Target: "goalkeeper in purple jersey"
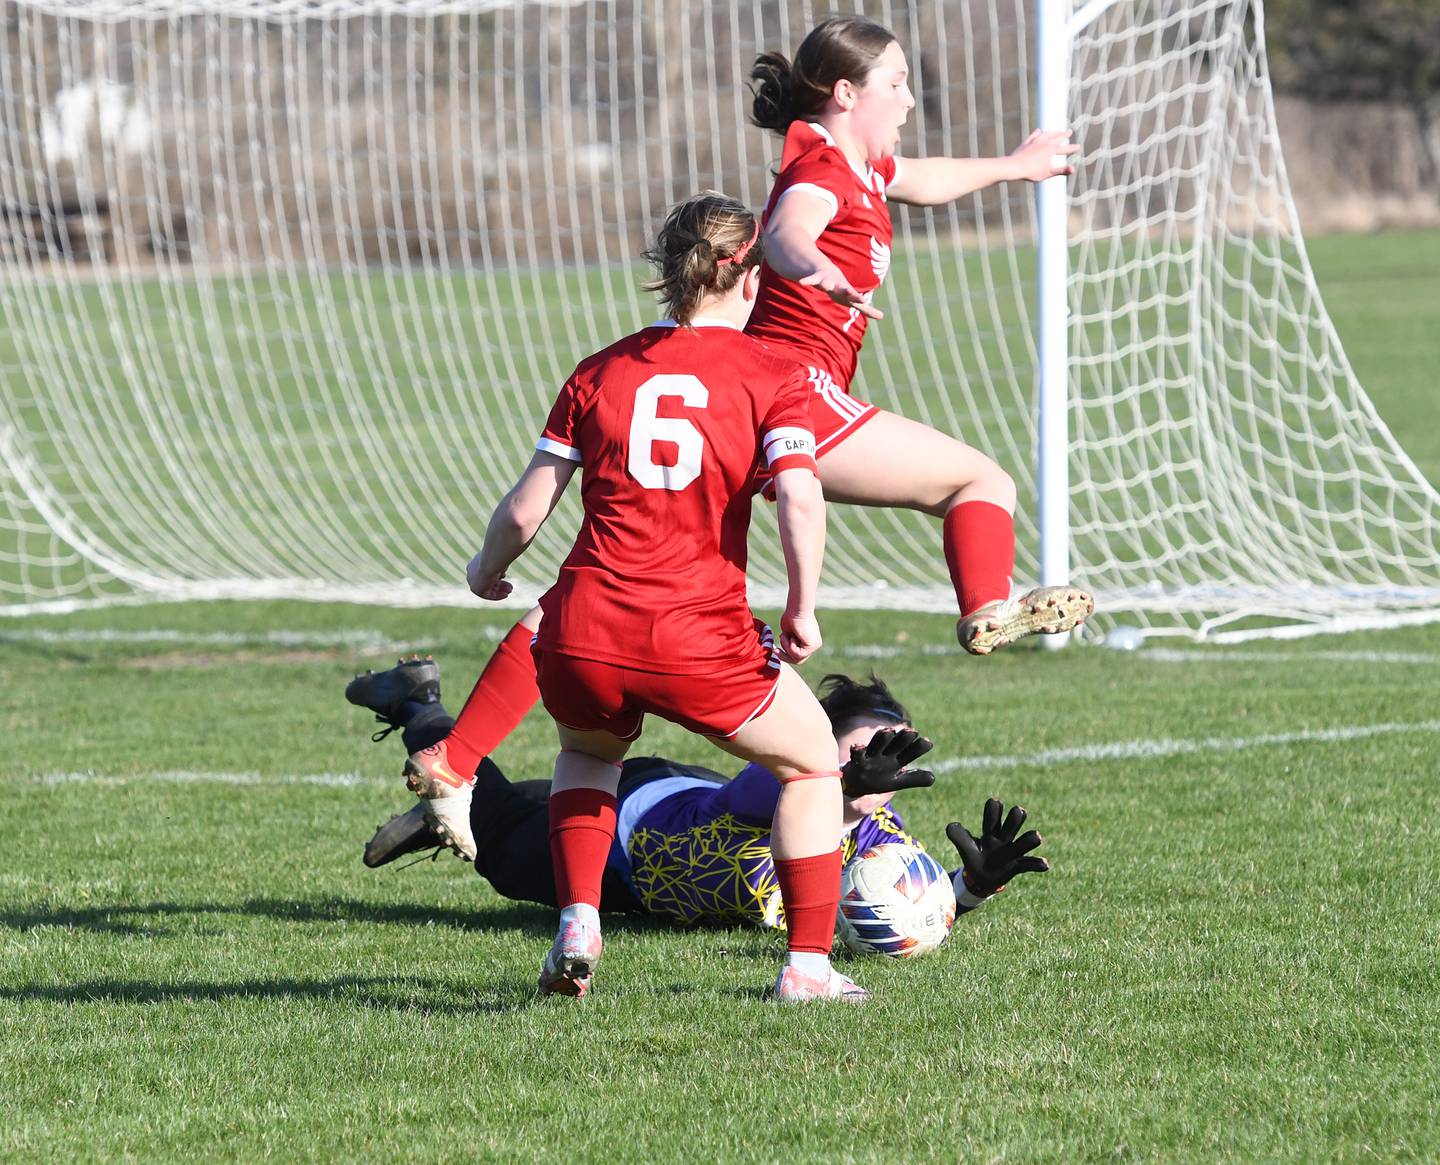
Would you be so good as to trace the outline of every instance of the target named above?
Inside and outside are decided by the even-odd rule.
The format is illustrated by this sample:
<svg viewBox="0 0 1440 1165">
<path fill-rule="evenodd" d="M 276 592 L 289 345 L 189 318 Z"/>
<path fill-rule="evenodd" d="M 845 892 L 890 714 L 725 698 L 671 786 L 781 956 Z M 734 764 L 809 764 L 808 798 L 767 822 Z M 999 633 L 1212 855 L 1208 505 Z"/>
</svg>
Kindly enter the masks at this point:
<svg viewBox="0 0 1440 1165">
<path fill-rule="evenodd" d="M 731 780 L 703 767 L 656 757 L 626 759 L 618 792 L 617 831 L 602 885 L 601 911 L 641 913 L 689 925 L 750 923 L 777 928 L 785 926 L 770 844 L 770 825 L 780 788 L 775 776 L 752 764 Z M 477 845 L 476 869 L 503 897 L 555 907 L 555 889 L 548 833 L 548 780 L 510 781 L 488 757 L 479 763 L 470 814 Z M 911 728 L 909 714 L 880 679 L 863 682 L 833 674 L 822 683 L 821 703 L 831 721 L 850 787 L 906 787 L 908 772 L 895 777 L 902 764 L 929 748 Z M 952 876 L 960 914 L 976 908 L 1019 873 L 1047 871 L 1049 862 L 1033 853 L 1042 841 L 1035 831 L 1022 832 L 1026 811 L 1015 806 L 1006 815 L 1000 801 L 987 801 L 981 831 L 974 835 L 956 821 L 946 830 L 962 861 Z M 398 729 L 409 754 L 445 737 L 454 720 L 439 701 L 439 668 L 433 660 L 408 660 L 387 671 L 359 676 L 345 690 L 349 702 L 372 710 L 387 727 L 376 734 L 377 740 Z M 843 860 L 887 841 L 922 844 L 907 831 L 887 792 L 845 798 Z M 382 825 L 365 848 L 364 863 L 375 868 L 410 853 L 444 846 L 417 805 Z"/>
</svg>

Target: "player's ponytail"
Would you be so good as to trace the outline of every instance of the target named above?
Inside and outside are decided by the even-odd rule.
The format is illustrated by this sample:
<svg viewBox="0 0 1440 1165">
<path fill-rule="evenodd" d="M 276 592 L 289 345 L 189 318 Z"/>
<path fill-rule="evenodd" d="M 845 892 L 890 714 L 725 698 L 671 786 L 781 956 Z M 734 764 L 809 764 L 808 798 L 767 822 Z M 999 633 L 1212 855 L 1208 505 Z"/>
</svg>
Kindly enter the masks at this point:
<svg viewBox="0 0 1440 1165">
<path fill-rule="evenodd" d="M 750 74 L 752 97 L 752 122 L 759 127 L 772 130 L 783 135 L 791 122 L 798 116 L 794 113 L 793 74 L 791 63 L 783 54 L 768 51 L 757 58 Z"/>
<path fill-rule="evenodd" d="M 705 293 L 725 294 L 734 289 L 749 269 L 760 263 L 763 246 L 755 217 L 741 202 L 715 191 L 708 191 L 679 203 L 669 214 L 653 247 L 644 254 L 657 268 L 657 277 L 644 285 L 646 289 L 658 292 L 669 317 L 682 326 L 691 322 Z"/>
<path fill-rule="evenodd" d="M 844 79 L 861 86 L 884 50 L 897 39 L 886 27 L 859 15 L 826 20 L 807 34 L 797 50 L 793 63 L 780 53 L 768 52 L 758 57 L 751 71 L 753 124 L 783 135 L 794 120 L 812 118 L 823 111 L 838 81 Z"/>
</svg>

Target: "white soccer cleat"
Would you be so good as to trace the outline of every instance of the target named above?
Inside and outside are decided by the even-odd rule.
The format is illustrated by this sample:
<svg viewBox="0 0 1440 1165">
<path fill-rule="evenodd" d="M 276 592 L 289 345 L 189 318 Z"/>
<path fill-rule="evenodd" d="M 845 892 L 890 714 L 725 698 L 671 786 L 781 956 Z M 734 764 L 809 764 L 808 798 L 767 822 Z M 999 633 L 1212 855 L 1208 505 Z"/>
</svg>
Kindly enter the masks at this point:
<svg viewBox="0 0 1440 1165">
<path fill-rule="evenodd" d="M 474 780 L 473 774 L 465 777 L 455 772 L 449 763 L 444 741 L 411 755 L 407 760 L 403 772 L 407 785 L 424 803 L 425 820 L 451 850 L 464 860 L 473 862 L 477 854 L 477 848 L 470 822 L 470 811 Z"/>
<path fill-rule="evenodd" d="M 785 966 L 778 979 L 773 994 L 775 1000 L 786 1003 L 829 1000 L 858 1004 L 870 1001 L 873 997 L 871 992 L 861 987 L 848 977 L 831 968 L 827 977 L 819 978 L 807 975 L 794 966 Z"/>
<path fill-rule="evenodd" d="M 970 654 L 985 655 L 1033 634 L 1055 634 L 1069 631 L 1080 625 L 1094 610 L 1094 600 L 1088 592 L 1072 587 L 1041 587 L 1017 597 L 988 603 L 958 621 L 956 630 L 959 644 Z"/>
<path fill-rule="evenodd" d="M 603 946 L 602 936 L 598 928 L 578 920 L 563 924 L 543 963 L 538 982 L 538 989 L 542 995 L 561 995 L 581 999 L 589 992 L 593 972 L 601 957 Z"/>
</svg>

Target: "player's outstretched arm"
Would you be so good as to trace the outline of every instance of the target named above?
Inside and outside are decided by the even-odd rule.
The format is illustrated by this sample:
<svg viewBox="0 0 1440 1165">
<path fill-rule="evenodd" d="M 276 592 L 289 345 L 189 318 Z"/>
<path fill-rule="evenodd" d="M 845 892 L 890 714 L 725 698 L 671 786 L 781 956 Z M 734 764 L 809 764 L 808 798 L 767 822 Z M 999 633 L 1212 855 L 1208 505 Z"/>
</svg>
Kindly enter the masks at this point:
<svg viewBox="0 0 1440 1165">
<path fill-rule="evenodd" d="M 1042 843 L 1042 837 L 1033 829 L 1020 834 L 1028 813 L 1023 807 L 1014 805 L 1006 815 L 1002 801 L 992 797 L 985 804 L 981 836 L 976 838 L 959 821 L 949 824 L 945 832 L 960 856 L 963 865 L 956 878 L 957 901 L 970 908 L 1003 889 L 1006 883 L 1023 873 L 1049 871 L 1050 865 L 1046 859 L 1032 854 Z"/>
<path fill-rule="evenodd" d="M 909 788 L 929 787 L 934 784 L 934 774 L 928 770 L 907 768 L 909 764 L 934 748 L 932 742 L 911 728 L 899 729 L 882 729 L 876 732 L 864 747 L 852 746 L 850 758 L 842 770 L 842 787 L 846 797 L 853 798 L 894 792 Z"/>
<path fill-rule="evenodd" d="M 926 206 L 944 204 L 1002 181 L 1026 180 L 1034 182 L 1075 172 L 1069 158 L 1081 148 L 1070 142 L 1071 131 L 1044 131 L 1036 130 L 1009 156 L 994 158 L 904 158 L 895 180 L 887 189 L 887 198 L 906 204 Z"/>
<path fill-rule="evenodd" d="M 503 575 L 528 547 L 561 498 L 577 466 L 575 462 L 548 452 L 537 451 L 517 483 L 498 505 L 488 524 L 484 546 L 467 567 L 467 581 L 472 592 L 482 598 L 497 601 L 508 596 L 513 588 Z"/>
<path fill-rule="evenodd" d="M 790 468 L 777 473 L 774 479 L 780 540 L 786 565 L 788 582 L 788 601 L 781 623 L 780 656 L 788 662 L 798 665 L 815 653 L 822 643 L 815 607 L 825 542 L 826 509 L 820 481 L 811 468 Z"/>
<path fill-rule="evenodd" d="M 765 231 L 765 259 L 770 268 L 783 277 L 805 285 L 818 287 L 834 300 L 872 319 L 882 319 L 884 314 L 872 306 L 865 295 L 853 287 L 835 264 L 821 252 L 816 242 L 835 213 L 833 205 L 808 190 L 797 189 L 784 194 L 771 215 Z"/>
</svg>

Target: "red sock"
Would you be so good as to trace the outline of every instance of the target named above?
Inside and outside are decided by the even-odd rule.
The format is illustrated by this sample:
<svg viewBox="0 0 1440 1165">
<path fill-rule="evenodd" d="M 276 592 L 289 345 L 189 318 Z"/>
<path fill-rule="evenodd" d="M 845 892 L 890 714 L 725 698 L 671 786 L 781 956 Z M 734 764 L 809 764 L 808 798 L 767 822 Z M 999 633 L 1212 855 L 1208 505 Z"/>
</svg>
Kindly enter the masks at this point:
<svg viewBox="0 0 1440 1165">
<path fill-rule="evenodd" d="M 963 617 L 989 602 L 1009 597 L 1014 567 L 1015 547 L 1013 516 L 1002 507 L 986 501 L 970 501 L 951 507 L 943 521 L 944 553 Z"/>
<path fill-rule="evenodd" d="M 599 908 L 603 876 L 616 829 L 616 796 L 598 789 L 578 788 L 553 793 L 549 800 L 549 833 L 558 903 L 562 907 L 582 902 Z"/>
<path fill-rule="evenodd" d="M 775 867 L 783 901 L 788 933 L 787 950 L 829 954 L 832 948 L 840 893 L 841 852 L 838 848 L 831 853 L 794 859 L 776 860 Z"/>
<path fill-rule="evenodd" d="M 456 773 L 470 774 L 519 723 L 539 699 L 534 660 L 530 648 L 533 632 L 522 624 L 517 624 L 503 639 L 489 660 L 445 741 L 449 764 Z"/>
</svg>

